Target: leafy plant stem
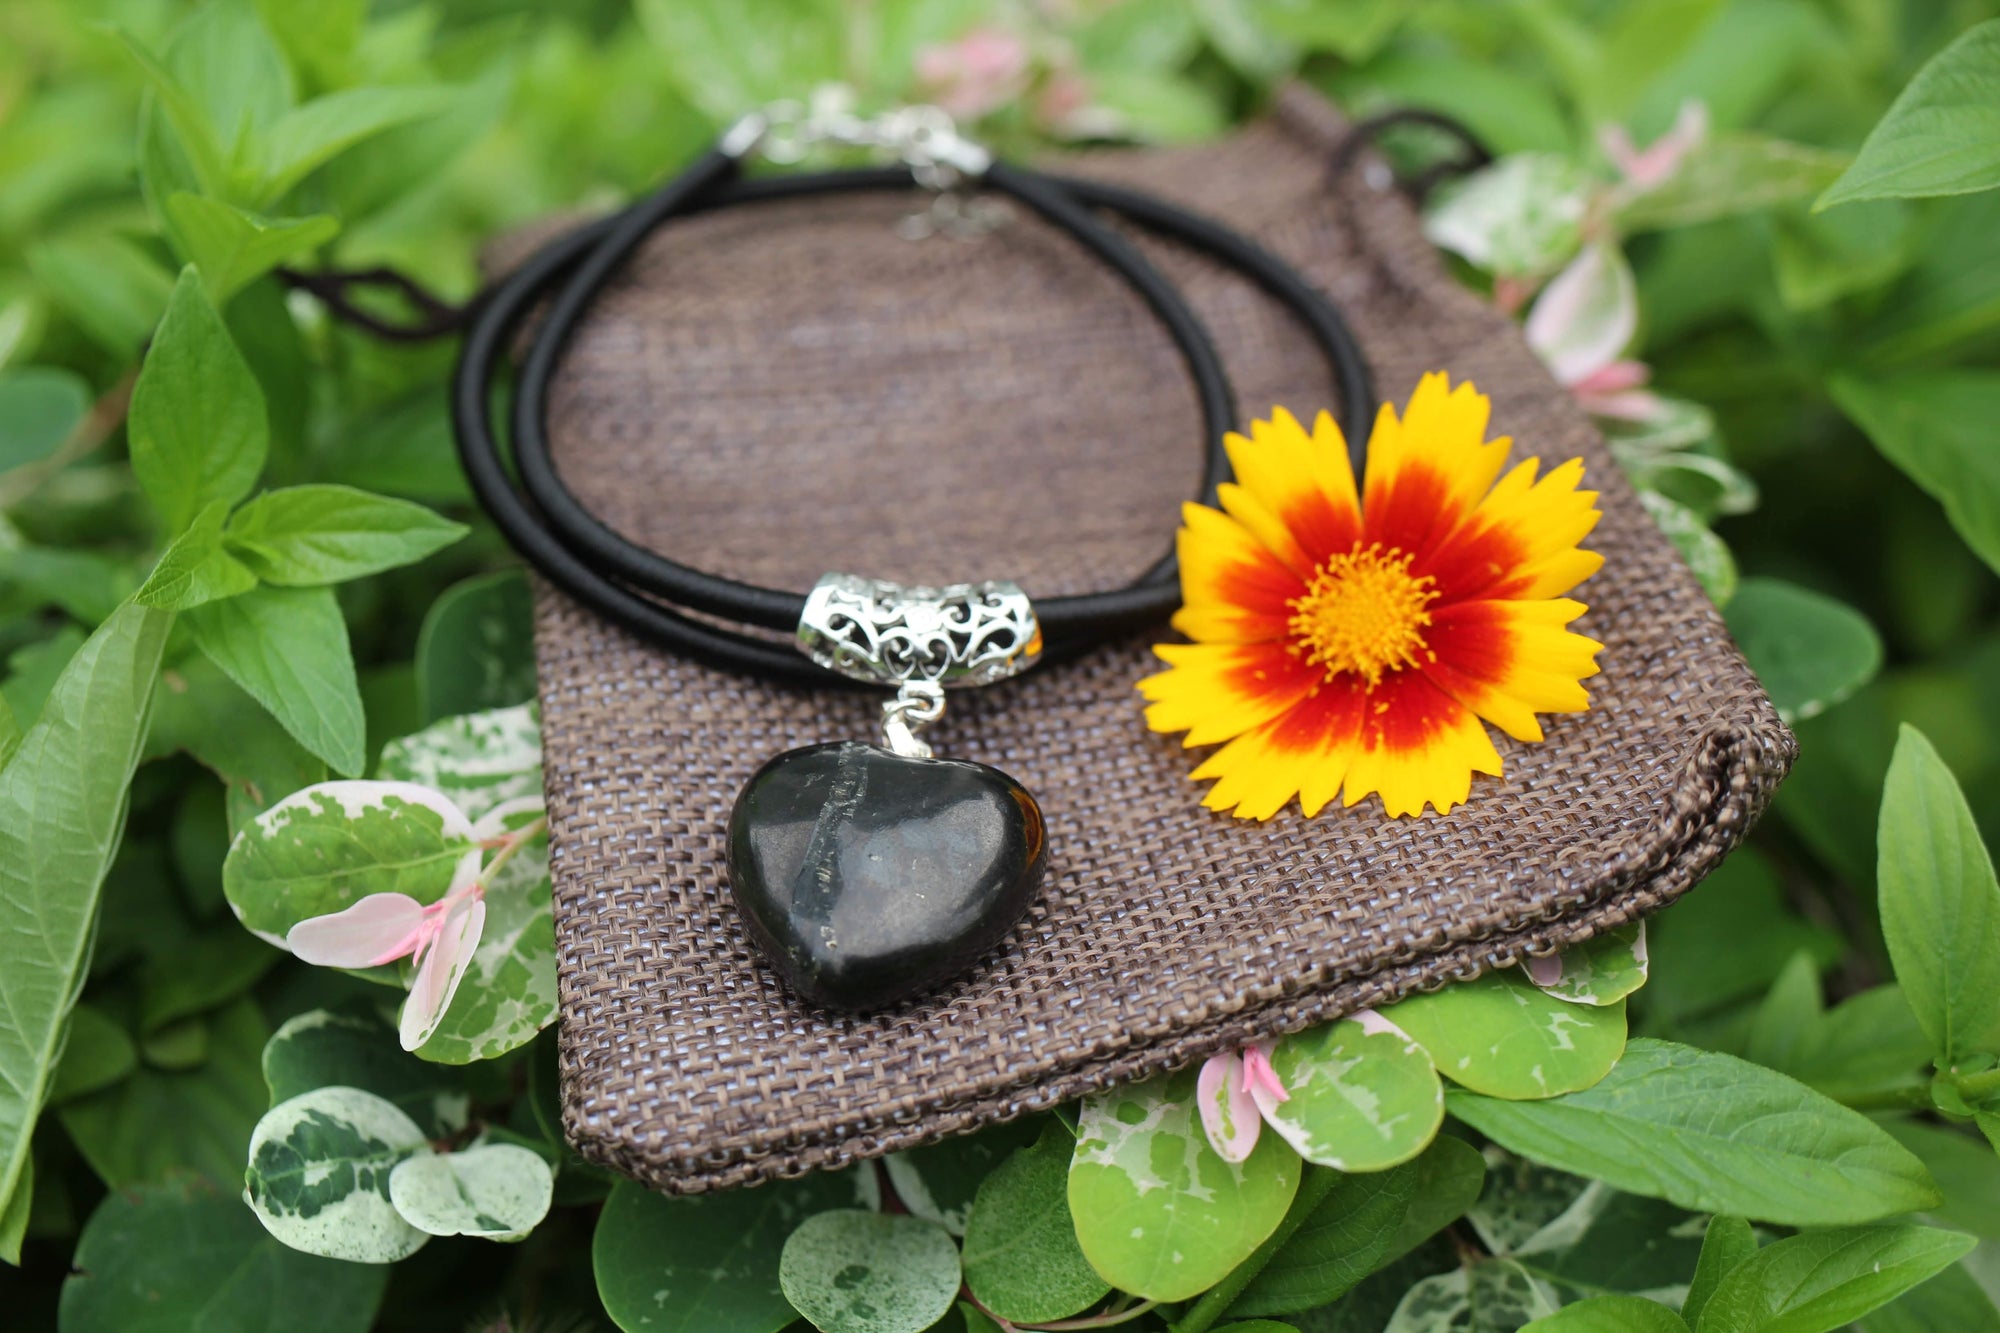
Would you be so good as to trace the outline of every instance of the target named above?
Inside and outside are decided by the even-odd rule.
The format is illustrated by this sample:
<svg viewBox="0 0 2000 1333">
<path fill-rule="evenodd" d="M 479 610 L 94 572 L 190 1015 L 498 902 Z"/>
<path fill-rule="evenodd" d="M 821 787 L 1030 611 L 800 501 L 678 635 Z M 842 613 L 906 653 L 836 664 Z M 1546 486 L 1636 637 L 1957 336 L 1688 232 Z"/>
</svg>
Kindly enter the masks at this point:
<svg viewBox="0 0 2000 1333">
<path fill-rule="evenodd" d="M 1308 1163 L 1291 1206 L 1272 1235 L 1219 1283 L 1204 1294 L 1180 1321 L 1173 1325 L 1173 1333 L 1204 1333 L 1221 1318 L 1245 1287 L 1258 1275 L 1324 1199 L 1341 1177 L 1338 1171 Z"/>
<path fill-rule="evenodd" d="M 484 867 L 481 877 L 490 882 L 504 865 L 527 843 L 547 829 L 548 825 L 547 817 L 543 816 L 532 823 L 483 845 L 499 848 L 496 854 Z"/>
</svg>

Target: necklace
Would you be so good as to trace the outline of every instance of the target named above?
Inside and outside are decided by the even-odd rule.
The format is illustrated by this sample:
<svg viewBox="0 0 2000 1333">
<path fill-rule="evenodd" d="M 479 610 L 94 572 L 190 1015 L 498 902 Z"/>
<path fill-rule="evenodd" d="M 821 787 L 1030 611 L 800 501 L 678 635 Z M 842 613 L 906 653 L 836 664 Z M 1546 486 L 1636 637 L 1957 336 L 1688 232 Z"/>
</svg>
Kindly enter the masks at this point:
<svg viewBox="0 0 2000 1333">
<path fill-rule="evenodd" d="M 692 213 L 820 194 L 919 188 L 941 199 L 968 180 L 1026 207 L 1115 271 L 1162 322 L 1193 379 L 1203 421 L 1205 501 L 1230 477 L 1225 441 L 1236 415 L 1228 380 L 1208 334 L 1176 288 L 1094 208 L 1207 254 L 1242 273 L 1290 308 L 1331 362 L 1358 471 L 1373 394 L 1366 365 L 1337 309 L 1287 265 L 1231 230 L 1141 193 L 998 162 L 935 108 L 908 107 L 870 118 L 773 108 L 743 117 L 682 174 L 636 205 L 552 241 L 485 296 L 467 332 L 452 391 L 459 451 L 474 492 L 508 541 L 556 587 L 635 633 L 718 665 L 804 685 L 856 683 L 895 691 L 883 706 L 882 744 L 841 740 L 793 749 L 768 760 L 743 787 L 728 822 L 729 885 L 748 933 L 789 986 L 807 1001 L 837 1009 L 873 1010 L 932 989 L 960 973 L 1002 939 L 1032 903 L 1048 858 L 1047 828 L 1037 801 L 1017 780 L 985 764 L 935 756 L 921 733 L 943 713 L 948 689 L 989 685 L 1163 620 L 1178 604 L 1178 568 L 1171 550 L 1126 588 L 1036 602 L 1004 578 L 929 588 L 830 572 L 805 596 L 724 579 L 666 559 L 621 537 L 577 500 L 554 467 L 547 439 L 548 391 L 575 330 L 606 283 L 655 228 Z M 891 152 L 899 167 L 742 179 L 739 168 L 753 152 L 784 161 L 819 143 Z M 521 330 L 541 303 L 548 303 L 520 369 L 509 425 L 519 489 L 505 467 L 490 408 L 492 386 Z M 790 633 L 795 650 L 715 621 Z"/>
</svg>

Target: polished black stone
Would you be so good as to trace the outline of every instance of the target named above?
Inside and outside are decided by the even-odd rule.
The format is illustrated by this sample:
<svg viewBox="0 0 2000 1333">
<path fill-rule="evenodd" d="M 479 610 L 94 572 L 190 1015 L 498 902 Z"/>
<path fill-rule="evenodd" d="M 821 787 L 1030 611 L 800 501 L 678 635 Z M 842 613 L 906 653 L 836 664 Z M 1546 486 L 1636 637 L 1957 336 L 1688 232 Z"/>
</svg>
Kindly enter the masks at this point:
<svg viewBox="0 0 2000 1333">
<path fill-rule="evenodd" d="M 770 760 L 747 782 L 731 814 L 728 850 L 732 892 L 750 932 L 794 991 L 817 1004 L 848 1010 L 876 1009 L 927 991 L 964 971 L 998 942 L 1027 910 L 1044 871 L 1046 845 L 1043 818 L 1034 797 L 1014 779 L 987 765 L 957 760 L 908 758 L 874 745 L 843 741 L 791 750 Z"/>
</svg>

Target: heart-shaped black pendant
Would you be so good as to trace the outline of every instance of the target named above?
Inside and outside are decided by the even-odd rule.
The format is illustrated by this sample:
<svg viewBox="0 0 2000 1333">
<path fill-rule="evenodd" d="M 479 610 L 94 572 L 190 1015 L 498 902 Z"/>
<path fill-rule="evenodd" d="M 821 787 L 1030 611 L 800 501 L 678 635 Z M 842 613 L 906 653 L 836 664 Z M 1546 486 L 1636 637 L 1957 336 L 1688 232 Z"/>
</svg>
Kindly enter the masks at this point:
<svg viewBox="0 0 2000 1333">
<path fill-rule="evenodd" d="M 731 813 L 728 848 L 732 892 L 750 932 L 792 989 L 811 1002 L 847 1010 L 877 1009 L 923 992 L 956 975 L 995 945 L 1025 913 L 1043 873 L 1047 845 L 1040 807 L 1025 787 L 997 769 L 974 762 L 905 756 L 872 744 L 838 742 L 793 749 L 770 760 L 747 782 Z"/>
</svg>

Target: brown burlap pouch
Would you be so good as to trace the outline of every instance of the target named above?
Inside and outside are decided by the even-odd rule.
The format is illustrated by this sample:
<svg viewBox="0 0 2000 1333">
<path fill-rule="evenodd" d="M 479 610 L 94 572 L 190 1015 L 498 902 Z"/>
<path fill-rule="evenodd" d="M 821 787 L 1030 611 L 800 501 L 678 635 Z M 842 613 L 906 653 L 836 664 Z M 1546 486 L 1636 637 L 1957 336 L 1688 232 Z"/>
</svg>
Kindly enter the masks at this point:
<svg viewBox="0 0 2000 1333">
<path fill-rule="evenodd" d="M 1537 363 L 1512 324 L 1450 279 L 1377 164 L 1328 177 L 1342 121 L 1316 96 L 1293 90 L 1264 119 L 1222 142 L 1176 150 L 1093 154 L 1063 166 L 1139 186 L 1234 224 L 1301 268 L 1349 313 L 1387 399 L 1402 402 L 1422 372 L 1443 367 L 1493 396 L 1493 429 L 1551 463 L 1581 454 L 1604 511 L 1582 630 L 1606 643 L 1588 714 L 1554 718 L 1540 746 L 1498 740 L 1507 776 L 1475 779 L 1472 800 L 1446 817 L 1388 819 L 1375 799 L 1307 821 L 1292 807 L 1265 825 L 1205 811 L 1178 738 L 1149 733 L 1133 683 L 1156 666 L 1143 637 L 994 688 L 959 694 L 932 736 L 941 753 L 998 765 L 1038 794 L 1050 825 L 1051 867 L 1039 902 L 998 952 L 944 993 L 877 1016 L 835 1017 L 795 1002 L 753 952 L 727 896 L 723 828 L 738 788 L 761 761 L 791 746 L 876 735 L 874 693 L 787 688 L 709 668 L 648 646 L 544 588 L 537 633 L 554 858 L 565 1128 L 585 1155 L 667 1191 L 693 1192 L 838 1165 L 976 1127 L 1580 939 L 1653 910 L 1693 884 L 1743 835 L 1787 767 L 1794 746 L 1700 589 L 1643 511 L 1586 418 Z M 1199 471 L 1199 420 L 1185 371 L 1155 320 L 1108 270 L 1024 215 L 978 240 L 900 238 L 911 197 L 851 196 L 739 209 L 677 224 L 647 246 L 583 327 L 551 404 L 558 466 L 586 502 L 629 537 L 702 569 L 801 591 L 829 568 L 924 583 L 1006 576 L 1045 596 L 1124 584 L 1166 549 Z M 1286 315 L 1235 277 L 1187 254 L 1150 247 L 1213 329 L 1247 415 L 1330 406 L 1327 367 Z"/>
</svg>

